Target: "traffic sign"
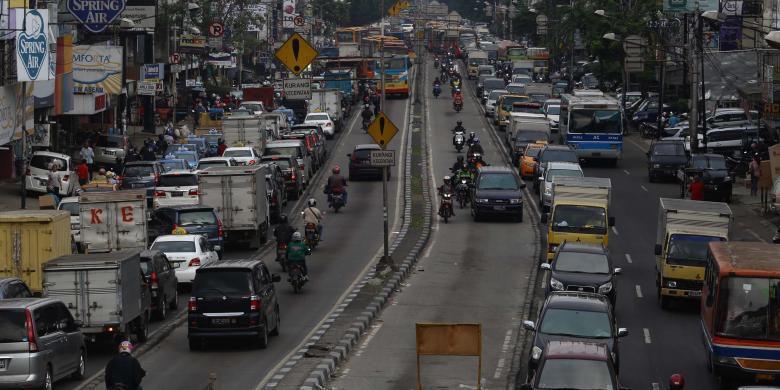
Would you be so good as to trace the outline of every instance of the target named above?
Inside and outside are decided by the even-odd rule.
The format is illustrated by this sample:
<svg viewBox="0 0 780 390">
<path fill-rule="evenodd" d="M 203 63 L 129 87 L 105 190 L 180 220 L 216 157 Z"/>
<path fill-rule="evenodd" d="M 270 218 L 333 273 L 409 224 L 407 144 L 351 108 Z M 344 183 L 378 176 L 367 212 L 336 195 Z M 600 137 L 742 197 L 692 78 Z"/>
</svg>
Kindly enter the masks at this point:
<svg viewBox="0 0 780 390">
<path fill-rule="evenodd" d="M 312 96 L 311 79 L 309 78 L 304 79 L 300 78 L 283 79 L 283 90 L 284 90 L 286 99 L 291 100 L 311 100 Z"/>
<path fill-rule="evenodd" d="M 372 166 L 395 166 L 395 150 L 371 150 L 369 158 L 370 156 L 369 164 Z"/>
<path fill-rule="evenodd" d="M 305 24 L 305 19 L 303 16 L 297 15 L 293 20 L 295 26 L 304 26 Z"/>
<path fill-rule="evenodd" d="M 180 54 L 178 53 L 172 53 L 170 56 L 170 63 L 173 64 L 179 64 L 180 62 Z"/>
<path fill-rule="evenodd" d="M 380 112 L 369 126 L 367 130 L 368 133 L 379 146 L 384 150 L 388 144 L 399 130 L 398 129 L 383 112 Z"/>
<path fill-rule="evenodd" d="M 209 36 L 212 37 L 222 37 L 224 33 L 224 27 L 222 23 L 217 21 L 213 21 L 209 26 Z"/>
<path fill-rule="evenodd" d="M 298 75 L 318 56 L 318 52 L 298 33 L 294 33 L 275 53 L 275 57 L 281 61 L 287 69 L 296 75 Z"/>
</svg>

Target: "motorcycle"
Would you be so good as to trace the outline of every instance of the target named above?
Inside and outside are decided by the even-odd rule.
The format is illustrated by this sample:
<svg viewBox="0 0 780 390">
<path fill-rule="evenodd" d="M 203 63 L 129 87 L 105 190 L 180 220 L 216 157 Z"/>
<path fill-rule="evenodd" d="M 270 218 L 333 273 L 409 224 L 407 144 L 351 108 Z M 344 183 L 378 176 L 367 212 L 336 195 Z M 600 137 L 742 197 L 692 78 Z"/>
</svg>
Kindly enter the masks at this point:
<svg viewBox="0 0 780 390">
<path fill-rule="evenodd" d="M 362 122 L 362 127 L 363 131 L 367 133 L 367 130 L 371 122 L 371 120 L 370 119 L 366 119 L 364 118 Z"/>
<path fill-rule="evenodd" d="M 288 276 L 288 280 L 293 288 L 294 293 L 298 293 L 306 282 L 303 273 L 302 265 L 298 264 L 293 264 L 290 268 Z"/>
<path fill-rule="evenodd" d="M 319 242 L 319 236 L 316 224 L 312 223 L 308 223 L 305 225 L 304 232 L 305 242 L 310 248 L 315 249 Z"/>
<path fill-rule="evenodd" d="M 344 207 L 345 206 L 344 197 L 342 193 L 334 194 L 336 193 L 332 194 L 331 195 L 329 201 L 329 207 L 333 208 L 334 209 L 334 213 L 338 213 L 339 209 Z"/>
<path fill-rule="evenodd" d="M 439 211 L 439 215 L 443 218 L 445 223 L 448 223 L 448 219 L 452 217 L 453 210 L 452 199 L 452 194 L 447 192 L 441 194 L 441 198 Z"/>
<path fill-rule="evenodd" d="M 456 112 L 460 112 L 463 108 L 463 102 L 462 98 L 456 97 L 453 101 L 453 107 Z"/>
<path fill-rule="evenodd" d="M 458 202 L 461 209 L 465 208 L 465 207 L 469 200 L 469 195 L 470 191 L 469 180 L 465 177 L 460 179 L 459 183 L 456 186 L 456 198 Z"/>
<path fill-rule="evenodd" d="M 439 84 L 435 84 L 433 88 L 433 94 L 437 99 L 441 92 L 441 87 Z"/>
<path fill-rule="evenodd" d="M 448 80 L 448 76 L 447 72 L 443 72 L 440 77 L 440 78 L 442 82 L 446 82 Z"/>
<path fill-rule="evenodd" d="M 457 131 L 453 137 L 453 143 L 457 151 L 457 152 L 461 152 L 465 144 L 465 135 L 462 131 Z"/>
<path fill-rule="evenodd" d="M 287 243 L 281 242 L 277 242 L 276 260 L 280 265 L 283 272 L 286 271 L 286 261 Z"/>
<path fill-rule="evenodd" d="M 437 69 L 439 68 L 439 61 L 440 60 L 436 59 L 434 61 L 434 68 Z"/>
</svg>

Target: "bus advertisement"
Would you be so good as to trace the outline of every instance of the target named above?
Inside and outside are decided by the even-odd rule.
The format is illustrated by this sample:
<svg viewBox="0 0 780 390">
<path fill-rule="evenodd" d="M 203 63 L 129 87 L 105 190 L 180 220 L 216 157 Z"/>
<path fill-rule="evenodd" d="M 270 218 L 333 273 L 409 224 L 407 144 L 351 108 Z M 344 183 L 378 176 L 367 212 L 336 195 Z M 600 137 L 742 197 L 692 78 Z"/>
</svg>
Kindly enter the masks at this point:
<svg viewBox="0 0 780 390">
<path fill-rule="evenodd" d="M 616 165 L 621 156 L 623 145 L 622 113 L 618 101 L 599 92 L 583 93 L 576 92 L 572 94 L 565 94 L 561 95 L 560 132 L 560 142 L 571 146 L 581 159 L 610 159 Z"/>
</svg>

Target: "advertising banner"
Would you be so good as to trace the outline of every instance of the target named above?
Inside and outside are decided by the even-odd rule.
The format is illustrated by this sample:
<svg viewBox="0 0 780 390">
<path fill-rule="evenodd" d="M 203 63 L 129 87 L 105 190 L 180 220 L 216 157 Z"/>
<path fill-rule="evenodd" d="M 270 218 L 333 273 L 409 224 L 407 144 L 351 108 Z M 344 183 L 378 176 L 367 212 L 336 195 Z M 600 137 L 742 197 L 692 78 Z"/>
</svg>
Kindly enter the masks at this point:
<svg viewBox="0 0 780 390">
<path fill-rule="evenodd" d="M 181 53 L 185 53 L 198 54 L 203 53 L 206 49 L 207 44 L 207 40 L 205 36 L 199 36 L 188 34 L 180 35 L 179 50 Z"/>
<path fill-rule="evenodd" d="M 30 81 L 49 80 L 50 76 L 49 49 L 47 36 L 49 15 L 48 10 L 31 9 L 25 13 L 21 12 L 16 12 L 16 26 L 25 26 L 25 30 L 17 30 L 16 39 L 17 81 Z"/>
<path fill-rule="evenodd" d="M 738 16 L 727 16 L 725 20 L 720 27 L 719 42 L 721 51 L 731 51 L 739 49 L 742 38 L 742 17 Z"/>
<path fill-rule="evenodd" d="M 247 27 L 247 31 L 251 32 L 255 32 L 264 31 L 265 29 L 264 25 L 255 24 L 257 20 L 263 19 L 267 17 L 267 13 L 268 7 L 266 4 L 248 4 L 244 10 L 251 16 Z"/>
<path fill-rule="evenodd" d="M 66 6 L 68 10 L 77 20 L 81 22 L 84 28 L 94 33 L 99 33 L 105 31 L 110 24 L 122 14 L 126 7 L 125 0 L 67 0 Z"/>
<path fill-rule="evenodd" d="M 20 139 L 22 134 L 22 124 L 24 124 L 29 135 L 34 131 L 33 110 L 34 112 L 33 93 L 33 83 L 25 84 L 26 91 L 23 95 L 22 84 L 16 84 L 8 86 L 0 87 L 0 145 L 5 144 L 13 140 Z M 24 94 L 24 100 L 21 98 Z"/>
<path fill-rule="evenodd" d="M 77 45 L 73 47 L 73 73 L 74 87 L 73 92 L 77 94 L 91 94 L 96 93 L 119 94 L 122 88 L 121 81 L 121 74 L 123 65 L 122 48 L 118 46 L 92 45 Z"/>
<path fill-rule="evenodd" d="M 698 9 L 703 12 L 706 11 L 719 11 L 719 0 L 663 0 L 663 11 L 668 12 L 692 12 Z"/>
<path fill-rule="evenodd" d="M 159 82 L 164 76 L 164 63 L 157 63 L 153 64 L 146 64 L 142 65 L 141 70 L 141 79 L 147 82 L 154 83 Z"/>
<path fill-rule="evenodd" d="M 294 23 L 294 19 L 297 15 L 295 12 L 295 0 L 284 0 L 283 5 L 283 28 L 288 29 L 292 29 L 295 27 Z"/>
<path fill-rule="evenodd" d="M 154 29 L 155 27 L 156 11 L 156 2 L 153 0 L 127 0 L 125 8 L 122 14 L 122 18 L 126 18 L 132 20 L 135 24 L 135 28 Z"/>
</svg>

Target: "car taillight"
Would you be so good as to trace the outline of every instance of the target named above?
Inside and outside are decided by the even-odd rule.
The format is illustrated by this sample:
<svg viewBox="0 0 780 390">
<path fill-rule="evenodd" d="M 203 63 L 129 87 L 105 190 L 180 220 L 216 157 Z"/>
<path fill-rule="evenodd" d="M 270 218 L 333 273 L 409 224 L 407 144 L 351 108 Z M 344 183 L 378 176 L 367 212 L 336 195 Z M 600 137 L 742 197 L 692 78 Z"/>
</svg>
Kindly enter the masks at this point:
<svg viewBox="0 0 780 390">
<path fill-rule="evenodd" d="M 250 311 L 260 311 L 262 304 L 259 296 L 253 295 L 250 298 Z"/>
<path fill-rule="evenodd" d="M 292 173 L 291 174 L 291 180 L 295 181 L 297 176 L 296 175 L 294 172 Z"/>
<path fill-rule="evenodd" d="M 34 327 L 34 323 L 33 323 L 31 311 L 28 308 L 25 312 L 25 326 L 27 335 L 29 352 L 38 352 L 37 340 L 37 336 Z"/>
<path fill-rule="evenodd" d="M 351 159 L 354 163 L 354 161 L 358 161 L 358 159 L 355 153 L 354 152 L 351 156 Z"/>
<path fill-rule="evenodd" d="M 247 164 L 248 165 L 252 165 L 256 164 L 256 160 L 252 159 L 253 160 L 249 160 Z"/>
<path fill-rule="evenodd" d="M 67 175 L 65 175 L 62 177 L 62 181 L 66 181 L 66 183 L 69 179 L 69 175 L 65 174 Z"/>
<path fill-rule="evenodd" d="M 329 122 L 325 125 L 328 126 L 333 126 L 333 123 L 331 122 Z"/>
<path fill-rule="evenodd" d="M 155 191 L 154 194 L 155 197 L 165 197 L 166 195 L 167 194 L 163 191 Z"/>
<path fill-rule="evenodd" d="M 224 234 L 223 225 L 221 221 L 221 220 L 218 219 L 217 222 L 217 236 L 221 238 Z"/>
<path fill-rule="evenodd" d="M 156 289 L 158 288 L 158 283 L 159 281 L 158 276 L 156 272 L 152 272 L 150 276 L 151 288 Z"/>
<path fill-rule="evenodd" d="M 197 298 L 195 297 L 190 297 L 188 301 L 188 311 L 191 312 L 196 312 L 197 310 Z"/>
<path fill-rule="evenodd" d="M 190 267 L 196 266 L 200 266 L 201 265 L 201 261 L 200 258 L 194 258 L 192 259 L 191 259 L 188 265 Z"/>
<path fill-rule="evenodd" d="M 199 195 L 199 193 L 197 189 L 190 189 L 188 193 L 191 196 L 195 196 Z"/>
</svg>

